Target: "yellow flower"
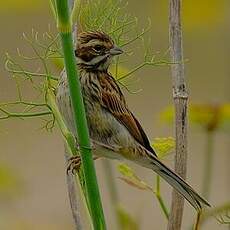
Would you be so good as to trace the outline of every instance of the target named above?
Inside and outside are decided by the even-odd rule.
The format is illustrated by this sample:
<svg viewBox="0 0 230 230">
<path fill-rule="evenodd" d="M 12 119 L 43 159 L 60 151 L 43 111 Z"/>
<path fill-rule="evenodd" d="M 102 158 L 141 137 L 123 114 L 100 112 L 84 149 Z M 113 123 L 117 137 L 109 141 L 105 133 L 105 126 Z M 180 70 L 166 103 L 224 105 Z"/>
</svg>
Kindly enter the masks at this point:
<svg viewBox="0 0 230 230">
<path fill-rule="evenodd" d="M 191 123 L 196 124 L 204 128 L 209 131 L 212 131 L 218 129 L 226 130 L 230 130 L 229 128 L 230 126 L 230 104 L 226 103 L 227 104 L 193 104 L 189 106 L 188 116 Z M 167 108 L 161 113 L 161 120 L 168 123 L 173 121 L 174 117 L 174 110 L 171 106 Z"/>
</svg>

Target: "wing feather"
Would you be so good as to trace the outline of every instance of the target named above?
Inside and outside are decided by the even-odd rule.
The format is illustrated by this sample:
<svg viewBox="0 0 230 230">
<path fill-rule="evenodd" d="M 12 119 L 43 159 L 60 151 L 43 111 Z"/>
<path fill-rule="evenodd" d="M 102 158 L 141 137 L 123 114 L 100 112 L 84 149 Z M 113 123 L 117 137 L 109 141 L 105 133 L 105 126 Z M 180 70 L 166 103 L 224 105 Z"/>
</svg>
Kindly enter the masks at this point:
<svg viewBox="0 0 230 230">
<path fill-rule="evenodd" d="M 122 124 L 126 127 L 129 132 L 138 142 L 155 155 L 156 155 L 154 151 L 150 145 L 149 141 L 143 129 L 138 121 L 130 111 L 127 107 L 124 97 L 119 87 L 115 81 L 111 76 L 107 75 L 106 76 L 102 76 L 100 79 L 100 83 L 102 88 L 101 101 L 103 107 L 107 110 Z"/>
</svg>

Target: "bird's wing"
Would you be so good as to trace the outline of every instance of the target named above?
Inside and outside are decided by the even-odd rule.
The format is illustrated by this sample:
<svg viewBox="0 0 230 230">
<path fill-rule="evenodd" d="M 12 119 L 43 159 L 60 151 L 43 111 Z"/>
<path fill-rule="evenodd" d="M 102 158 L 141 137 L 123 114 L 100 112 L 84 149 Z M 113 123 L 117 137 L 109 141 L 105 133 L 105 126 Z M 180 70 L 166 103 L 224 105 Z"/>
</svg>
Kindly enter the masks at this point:
<svg viewBox="0 0 230 230">
<path fill-rule="evenodd" d="M 149 141 L 143 129 L 138 121 L 130 111 L 127 107 L 124 97 L 119 87 L 115 81 L 112 77 L 108 75 L 100 79 L 100 83 L 102 88 L 101 98 L 101 102 L 102 106 L 114 116 L 120 123 L 124 125 L 132 136 L 144 147 L 155 155 L 156 155 L 154 151 L 150 145 Z"/>
</svg>

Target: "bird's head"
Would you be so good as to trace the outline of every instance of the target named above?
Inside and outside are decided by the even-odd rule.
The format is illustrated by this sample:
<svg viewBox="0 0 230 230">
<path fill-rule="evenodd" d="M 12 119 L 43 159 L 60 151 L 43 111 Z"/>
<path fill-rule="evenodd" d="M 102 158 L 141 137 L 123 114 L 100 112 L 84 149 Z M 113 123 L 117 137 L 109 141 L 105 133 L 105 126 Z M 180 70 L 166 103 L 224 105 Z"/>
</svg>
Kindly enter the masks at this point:
<svg viewBox="0 0 230 230">
<path fill-rule="evenodd" d="M 78 35 L 77 44 L 76 51 L 75 49 L 75 54 L 77 58 L 77 62 L 85 68 L 99 70 L 107 70 L 114 56 L 122 54 L 123 52 L 120 48 L 115 45 L 113 40 L 106 34 L 105 33 L 96 31 L 97 32 L 84 32 Z"/>
</svg>

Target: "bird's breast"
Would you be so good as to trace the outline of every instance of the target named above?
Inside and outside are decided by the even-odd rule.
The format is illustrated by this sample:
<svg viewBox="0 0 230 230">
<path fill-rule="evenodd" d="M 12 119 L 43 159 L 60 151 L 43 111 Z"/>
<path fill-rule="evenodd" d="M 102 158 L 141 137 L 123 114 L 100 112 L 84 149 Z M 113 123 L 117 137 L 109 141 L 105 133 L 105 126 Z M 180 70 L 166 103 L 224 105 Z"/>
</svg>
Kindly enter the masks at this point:
<svg viewBox="0 0 230 230">
<path fill-rule="evenodd" d="M 82 91 L 83 98 L 85 107 L 88 126 L 91 139 L 95 140 L 102 143 L 113 146 L 115 145 L 124 146 L 130 146 L 135 145 L 135 141 L 128 131 L 125 126 L 118 121 L 109 111 L 105 109 L 101 103 L 100 96 L 100 84 L 94 76 L 90 76 L 85 73 L 80 73 L 81 75 L 80 79 Z M 60 111 L 64 118 L 69 129 L 75 134 L 76 134 L 73 116 L 72 111 L 72 106 L 69 91 L 68 83 L 65 72 L 58 86 L 57 95 L 57 100 L 59 107 Z"/>
</svg>

